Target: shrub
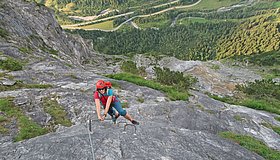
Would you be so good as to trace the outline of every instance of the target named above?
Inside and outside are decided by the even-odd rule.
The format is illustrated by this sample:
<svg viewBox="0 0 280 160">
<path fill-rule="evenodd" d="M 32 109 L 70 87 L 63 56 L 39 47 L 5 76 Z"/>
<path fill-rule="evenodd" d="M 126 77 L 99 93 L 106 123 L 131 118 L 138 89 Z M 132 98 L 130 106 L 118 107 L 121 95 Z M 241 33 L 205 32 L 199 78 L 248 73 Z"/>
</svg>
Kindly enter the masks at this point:
<svg viewBox="0 0 280 160">
<path fill-rule="evenodd" d="M 150 80 L 145 80 L 144 78 L 134 75 L 130 73 L 118 73 L 120 74 L 108 75 L 107 76 L 107 77 L 115 79 L 128 81 L 141 86 L 145 86 L 158 90 L 162 91 L 167 94 L 168 97 L 172 100 L 187 100 L 189 95 L 187 90 L 178 89 L 180 90 L 178 90 L 172 86 L 167 85 L 163 85 L 157 82 Z"/>
<path fill-rule="evenodd" d="M 136 63 L 135 63 L 132 61 L 124 61 L 121 66 L 122 71 L 130 73 L 137 75 L 139 74 L 138 68 L 136 67 Z"/>
<path fill-rule="evenodd" d="M 238 90 L 243 92 L 249 95 L 253 96 L 257 98 L 261 98 L 266 97 L 275 98 L 279 100 L 280 100 L 280 84 L 276 84 L 278 83 L 272 81 L 272 79 L 264 79 L 260 80 L 256 80 L 255 82 L 250 82 L 246 85 L 238 85 L 236 86 Z"/>
<path fill-rule="evenodd" d="M 154 68 L 156 75 L 156 81 L 161 83 L 162 84 L 174 86 L 177 90 L 182 90 L 180 89 L 187 90 L 193 85 L 193 84 L 197 82 L 197 79 L 191 76 L 192 75 L 183 76 L 185 75 L 181 72 L 177 71 L 172 71 L 168 68 L 164 68 L 162 69 L 158 67 L 156 67 Z"/>
<path fill-rule="evenodd" d="M 22 63 L 21 63 L 18 61 L 12 58 L 9 57 L 5 60 L 0 60 L 0 68 L 3 69 L 11 71 L 15 71 L 22 70 L 23 66 Z"/>
</svg>

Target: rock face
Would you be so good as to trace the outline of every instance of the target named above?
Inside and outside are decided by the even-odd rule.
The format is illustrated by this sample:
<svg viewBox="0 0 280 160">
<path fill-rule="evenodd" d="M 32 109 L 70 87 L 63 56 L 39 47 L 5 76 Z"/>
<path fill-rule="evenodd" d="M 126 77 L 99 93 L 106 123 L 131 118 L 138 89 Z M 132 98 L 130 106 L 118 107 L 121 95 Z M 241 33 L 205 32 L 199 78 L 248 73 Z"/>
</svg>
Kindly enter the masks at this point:
<svg viewBox="0 0 280 160">
<path fill-rule="evenodd" d="M 0 6 L 1 28 L 2 32 L 6 32 L 6 36 L 1 36 L 0 42 L 1 42 L 0 48 L 3 53 L 11 56 L 17 58 L 28 60 L 29 62 L 36 61 L 44 59 L 54 60 L 58 63 L 62 63 L 70 65 L 78 65 L 86 59 L 88 59 L 91 54 L 88 46 L 84 40 L 79 36 L 72 36 L 65 33 L 56 21 L 54 17 L 53 11 L 41 5 L 34 3 L 23 3 L 20 1 L 5 0 L 0 2 L 1 8 Z"/>
<path fill-rule="evenodd" d="M 141 87 L 127 82 L 112 80 L 120 86 L 114 89 L 122 102 L 128 102 L 130 107 L 126 109 L 135 119 L 139 120 L 140 125 L 135 128 L 121 116 L 118 120 L 117 126 L 113 124 L 110 119 L 103 122 L 97 121 L 92 95 L 95 88 L 95 82 L 100 79 L 108 79 L 96 73 L 112 73 L 117 66 L 110 66 L 104 70 L 102 56 L 91 51 L 86 42 L 79 37 L 74 37 L 65 33 L 56 22 L 51 11 L 43 6 L 18 0 L 0 1 L 0 14 L 1 20 L 0 29 L 8 31 L 8 35 L 0 37 L 0 51 L 6 56 L 11 56 L 18 59 L 28 61 L 23 70 L 10 72 L 1 70 L 14 79 L 1 79 L 1 85 L 13 85 L 14 81 L 19 80 L 25 83 L 46 84 L 51 84 L 52 88 L 42 89 L 21 89 L 0 92 L 0 98 L 9 97 L 14 97 L 14 102 L 16 106 L 23 110 L 26 115 L 43 127 L 52 117 L 43 110 L 42 98 L 54 99 L 65 109 L 74 126 L 69 127 L 57 126 L 56 132 L 15 143 L 11 140 L 17 132 L 15 121 L 9 134 L 5 135 L 0 134 L 0 159 L 6 160 L 29 159 L 132 159 L 222 159 L 264 159 L 258 155 L 245 149 L 237 144 L 222 138 L 216 134 L 222 131 L 230 131 L 242 134 L 248 134 L 262 141 L 272 148 L 280 151 L 280 136 L 271 129 L 264 126 L 263 123 L 269 123 L 275 126 L 280 126 L 279 122 L 274 119 L 276 115 L 264 112 L 257 111 L 239 106 L 230 105 L 212 99 L 198 91 L 193 91 L 189 102 L 181 101 L 170 102 L 163 93 L 146 87 Z M 177 63 L 179 67 L 162 59 L 161 64 L 172 69 L 195 73 L 194 68 L 208 66 L 203 62 L 185 62 Z M 96 63 L 94 68 L 82 65 L 87 59 L 94 59 Z M 206 83 L 201 74 L 200 84 Z M 89 120 L 92 120 L 90 127 L 93 132 L 89 132 Z M 231 71 L 221 70 L 217 74 L 224 72 L 231 73 Z"/>
<path fill-rule="evenodd" d="M 197 85 L 196 83 L 196 88 L 202 91 L 207 92 L 214 94 L 223 96 L 227 95 L 228 96 L 232 96 L 236 84 L 244 84 L 245 82 L 257 80 L 261 79 L 261 77 L 253 72 L 241 66 L 232 66 L 216 61 L 200 62 L 202 61 L 187 61 L 179 60 L 173 57 L 165 57 L 161 59 L 157 60 L 153 57 L 146 57 L 143 55 L 137 55 L 134 59 L 137 64 L 137 66 L 141 66 L 145 67 L 149 77 L 151 78 L 155 77 L 154 73 L 152 69 L 157 63 L 157 66 L 169 68 L 170 70 L 182 72 L 186 74 L 190 74 L 199 79 Z"/>
</svg>

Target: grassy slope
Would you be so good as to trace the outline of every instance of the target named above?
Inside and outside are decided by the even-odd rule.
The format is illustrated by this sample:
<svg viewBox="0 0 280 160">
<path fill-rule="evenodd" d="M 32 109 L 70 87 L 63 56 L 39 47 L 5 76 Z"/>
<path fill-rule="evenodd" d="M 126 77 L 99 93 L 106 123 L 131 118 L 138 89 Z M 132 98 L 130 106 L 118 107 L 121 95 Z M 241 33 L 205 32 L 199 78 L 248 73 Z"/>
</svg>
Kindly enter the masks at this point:
<svg viewBox="0 0 280 160">
<path fill-rule="evenodd" d="M 112 21 L 107 21 L 95 24 L 88 25 L 80 27 L 82 29 L 93 29 L 97 28 L 95 29 L 111 30 L 113 29 L 113 21 L 111 20 Z"/>
<path fill-rule="evenodd" d="M 217 9 L 222 7 L 226 7 L 237 3 L 241 1 L 242 0 L 221 0 L 223 1 L 217 0 L 202 0 L 199 4 L 191 8 L 192 9 L 206 10 Z"/>
</svg>

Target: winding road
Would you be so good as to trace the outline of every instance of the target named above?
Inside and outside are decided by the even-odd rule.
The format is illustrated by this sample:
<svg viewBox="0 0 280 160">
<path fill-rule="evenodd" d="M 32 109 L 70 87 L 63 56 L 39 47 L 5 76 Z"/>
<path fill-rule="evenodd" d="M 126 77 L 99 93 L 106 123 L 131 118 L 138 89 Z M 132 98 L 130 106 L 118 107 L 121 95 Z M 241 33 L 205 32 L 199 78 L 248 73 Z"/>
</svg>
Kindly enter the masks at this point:
<svg viewBox="0 0 280 160">
<path fill-rule="evenodd" d="M 165 12 L 177 9 L 189 8 L 195 6 L 199 4 L 202 0 L 200 0 L 195 3 L 190 5 L 178 6 L 171 7 L 160 11 L 149 14 L 144 15 L 140 15 L 134 16 L 128 19 L 122 23 L 118 26 L 110 30 L 101 29 L 97 28 L 86 29 L 81 27 L 82 26 L 89 24 L 105 21 L 133 14 L 136 12 L 129 12 L 113 16 L 97 20 L 82 23 L 70 25 L 62 25 L 61 27 L 64 29 L 75 29 L 92 30 L 97 30 L 107 32 L 113 32 L 117 30 L 125 24 L 127 23 L 131 23 L 134 28 L 141 29 L 136 24 L 131 21 L 136 18 L 141 18 L 148 17 L 164 13 Z M 251 5 L 252 3 L 256 1 L 257 0 L 248 0 L 246 3 L 234 5 L 229 7 L 223 7 L 213 12 L 222 12 L 230 10 L 234 8 Z M 155 6 L 152 8 L 157 8 L 163 6 L 170 5 L 168 4 L 173 4 L 178 2 L 178 0 L 176 0 L 171 2 Z M 174 26 L 179 16 L 183 15 L 185 13 L 182 13 L 177 16 L 172 23 L 171 26 Z M 206 13 L 201 13 L 204 14 L 208 14 Z"/>
<path fill-rule="evenodd" d="M 164 13 L 165 12 L 172 10 L 186 8 L 192 7 L 200 3 L 203 0 L 200 0 L 195 3 L 190 5 L 180 6 L 171 7 L 160 11 L 149 14 L 143 15 L 139 15 L 132 17 L 125 21 L 115 28 L 111 30 L 106 30 L 95 28 L 89 29 L 85 29 L 79 26 L 83 26 L 85 25 L 94 23 L 98 22 L 105 21 L 129 15 L 134 14 L 134 12 L 129 12 L 113 16 L 104 18 L 102 19 L 86 22 L 70 25 L 62 25 L 60 26 L 64 29 L 75 29 L 92 30 L 98 30 L 108 32 L 112 32 L 117 30 L 123 25 L 131 21 L 136 18 L 141 18 L 148 17 Z M 162 6 L 170 4 L 177 3 L 177 0 L 175 1 L 164 4 L 162 4 Z"/>
</svg>

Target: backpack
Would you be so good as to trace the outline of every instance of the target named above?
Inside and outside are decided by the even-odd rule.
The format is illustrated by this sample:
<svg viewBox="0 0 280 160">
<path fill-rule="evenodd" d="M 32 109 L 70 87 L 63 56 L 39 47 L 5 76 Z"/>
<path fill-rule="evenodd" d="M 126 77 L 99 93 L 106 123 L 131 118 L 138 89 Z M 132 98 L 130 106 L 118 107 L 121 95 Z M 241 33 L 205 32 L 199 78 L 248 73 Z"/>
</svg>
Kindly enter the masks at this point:
<svg viewBox="0 0 280 160">
<path fill-rule="evenodd" d="M 112 83 L 110 81 L 106 81 L 108 82 L 105 82 L 105 86 L 108 88 L 111 88 L 112 87 Z"/>
</svg>

